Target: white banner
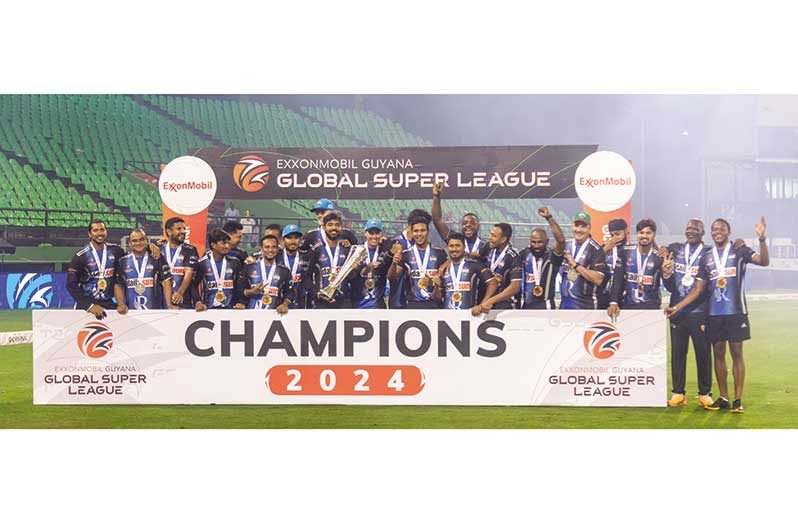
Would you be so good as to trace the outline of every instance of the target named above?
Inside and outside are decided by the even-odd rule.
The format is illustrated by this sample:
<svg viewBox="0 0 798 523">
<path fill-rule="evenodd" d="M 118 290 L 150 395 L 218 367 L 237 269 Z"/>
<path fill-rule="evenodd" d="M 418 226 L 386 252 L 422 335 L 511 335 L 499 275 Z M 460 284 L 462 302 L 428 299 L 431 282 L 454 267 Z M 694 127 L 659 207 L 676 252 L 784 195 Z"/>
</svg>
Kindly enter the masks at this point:
<svg viewBox="0 0 798 523">
<path fill-rule="evenodd" d="M 15 332 L 0 332 L 0 346 L 13 345 L 27 343 L 31 343 L 33 336 L 33 331 L 17 331 Z"/>
<path fill-rule="evenodd" d="M 274 311 L 130 311 L 125 317 L 110 311 L 107 319 L 99 321 L 82 311 L 34 310 L 33 314 L 34 404 L 316 404 L 664 406 L 667 398 L 666 321 L 662 311 L 625 311 L 616 325 L 609 322 L 605 311 L 496 311 L 475 319 L 466 311 L 435 311 L 433 315 L 407 310 L 293 311 L 280 318 Z"/>
</svg>

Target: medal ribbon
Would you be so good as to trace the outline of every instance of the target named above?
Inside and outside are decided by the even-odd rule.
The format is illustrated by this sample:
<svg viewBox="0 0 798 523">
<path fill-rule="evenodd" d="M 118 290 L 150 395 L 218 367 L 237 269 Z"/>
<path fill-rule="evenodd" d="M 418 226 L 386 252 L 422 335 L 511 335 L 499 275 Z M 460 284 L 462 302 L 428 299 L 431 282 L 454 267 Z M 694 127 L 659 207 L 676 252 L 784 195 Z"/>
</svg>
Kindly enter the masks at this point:
<svg viewBox="0 0 798 523">
<path fill-rule="evenodd" d="M 684 273 L 690 275 L 690 269 L 693 264 L 696 260 L 701 252 L 702 251 L 703 243 L 697 249 L 693 256 L 691 258 L 690 251 L 690 244 L 686 243 L 684 248 L 684 252 L 686 265 Z"/>
<path fill-rule="evenodd" d="M 642 284 L 644 271 L 647 262 L 653 252 L 653 249 L 649 251 L 648 255 L 643 259 L 641 264 L 641 255 L 642 257 L 639 246 L 636 250 L 637 256 L 636 255 L 637 273 L 637 281 Z"/>
<path fill-rule="evenodd" d="M 478 238 L 476 238 L 474 243 L 473 246 L 469 246 L 467 240 L 465 240 L 465 245 L 467 254 L 468 253 L 477 252 L 482 241 Z"/>
<path fill-rule="evenodd" d="M 330 260 L 331 271 L 330 274 L 331 276 L 335 274 L 337 268 L 340 249 L 340 242 L 336 242 L 336 247 L 334 253 L 331 250 L 327 242 L 324 240 L 324 246 L 327 254 Z"/>
<path fill-rule="evenodd" d="M 144 274 L 148 260 L 148 255 L 146 252 L 144 256 L 143 255 L 141 266 L 137 264 L 135 255 L 132 256 L 132 261 L 137 273 L 138 278 L 138 282 L 143 282 L 144 278 Z"/>
<path fill-rule="evenodd" d="M 165 254 L 166 260 L 170 268 L 170 269 L 174 269 L 176 263 L 179 258 L 180 254 L 182 250 L 182 244 L 176 249 L 173 256 L 170 256 L 170 249 L 168 243 L 165 246 Z"/>
<path fill-rule="evenodd" d="M 725 270 L 728 257 L 730 253 L 731 246 L 731 242 L 727 242 L 723 252 L 722 258 L 719 258 L 719 254 L 716 245 L 713 246 L 713 256 L 718 273 L 718 278 L 725 276 Z"/>
<path fill-rule="evenodd" d="M 495 273 L 498 266 L 502 261 L 505 256 L 508 249 L 511 246 L 508 244 L 502 251 L 499 257 L 495 259 L 496 252 L 496 248 L 491 251 L 490 263 L 490 267 L 491 271 Z"/>
<path fill-rule="evenodd" d="M 270 287 L 274 273 L 277 265 L 273 260 L 268 273 L 268 275 L 266 274 L 265 261 L 262 257 L 259 262 L 262 281 L 266 283 L 266 287 Z"/>
<path fill-rule="evenodd" d="M 289 262 L 289 258 L 284 249 L 282 255 L 285 266 L 289 268 L 293 277 L 295 277 L 297 273 L 298 269 L 299 254 L 295 254 L 293 263 Z"/>
<path fill-rule="evenodd" d="M 414 256 L 420 273 L 420 279 L 426 277 L 427 268 L 429 261 L 431 247 L 428 245 L 423 257 L 423 260 L 419 252 L 418 247 L 414 244 L 412 249 L 413 249 Z"/>
<path fill-rule="evenodd" d="M 461 260 L 459 267 L 455 266 L 454 261 L 451 265 L 452 268 L 451 273 L 451 277 L 453 284 L 454 291 L 461 291 L 461 278 L 463 269 L 465 264 L 465 260 Z"/>
<path fill-rule="evenodd" d="M 223 290 L 224 275 L 226 274 L 227 262 L 226 257 L 223 257 L 221 267 L 221 271 L 217 273 L 217 266 L 212 254 L 210 254 L 209 259 L 215 280 L 216 284 L 216 291 Z"/>
<path fill-rule="evenodd" d="M 107 257 L 108 249 L 105 245 L 103 249 L 102 261 L 100 258 L 93 244 L 94 243 L 90 243 L 91 252 L 94 259 L 97 265 L 99 273 L 99 278 L 104 278 L 105 271 L 105 267 L 107 262 Z"/>
</svg>

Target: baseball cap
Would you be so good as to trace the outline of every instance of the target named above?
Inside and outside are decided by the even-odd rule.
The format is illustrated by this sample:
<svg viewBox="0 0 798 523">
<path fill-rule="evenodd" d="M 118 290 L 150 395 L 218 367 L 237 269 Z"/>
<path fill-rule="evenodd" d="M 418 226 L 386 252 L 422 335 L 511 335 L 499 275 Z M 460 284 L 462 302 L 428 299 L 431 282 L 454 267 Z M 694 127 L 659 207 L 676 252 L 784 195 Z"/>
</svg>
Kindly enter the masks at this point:
<svg viewBox="0 0 798 523">
<path fill-rule="evenodd" d="M 626 221 L 622 219 L 611 219 L 608 224 L 608 232 L 625 231 L 628 227 Z"/>
<path fill-rule="evenodd" d="M 321 210 L 335 210 L 336 208 L 335 204 L 330 200 L 326 198 L 322 198 L 317 201 L 314 206 L 312 210 L 314 211 Z"/>
<path fill-rule="evenodd" d="M 382 222 L 378 219 L 370 219 L 366 221 L 366 223 L 364 229 L 366 231 L 373 229 L 378 229 L 376 230 L 382 231 L 383 230 L 383 226 Z"/>
<path fill-rule="evenodd" d="M 591 222 L 591 218 L 589 214 L 585 212 L 579 212 L 573 216 L 573 223 L 580 222 L 584 222 L 588 224 L 592 223 Z"/>
<path fill-rule="evenodd" d="M 282 236 L 283 238 L 292 234 L 297 234 L 301 235 L 302 234 L 301 230 L 299 226 L 295 224 L 289 224 L 284 227 L 282 231 Z"/>
</svg>

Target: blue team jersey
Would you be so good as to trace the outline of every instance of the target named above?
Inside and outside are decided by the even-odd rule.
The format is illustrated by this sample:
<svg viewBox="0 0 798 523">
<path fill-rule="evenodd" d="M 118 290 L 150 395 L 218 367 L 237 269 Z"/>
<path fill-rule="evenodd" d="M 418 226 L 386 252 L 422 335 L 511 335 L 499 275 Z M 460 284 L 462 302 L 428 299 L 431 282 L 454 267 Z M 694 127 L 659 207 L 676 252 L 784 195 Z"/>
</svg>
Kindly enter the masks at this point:
<svg viewBox="0 0 798 523">
<path fill-rule="evenodd" d="M 600 309 L 607 308 L 609 304 L 612 285 L 615 270 L 621 262 L 621 250 L 625 247 L 622 245 L 617 245 L 609 252 L 605 253 L 604 266 L 602 271 L 604 278 L 602 282 L 596 289 L 597 307 Z"/>
<path fill-rule="evenodd" d="M 354 307 L 360 309 L 366 309 L 385 308 L 385 298 L 387 278 L 387 271 L 390 265 L 392 259 L 388 251 L 380 252 L 379 247 L 375 248 L 368 248 L 368 256 L 356 270 L 358 274 L 351 284 L 352 294 L 352 302 Z M 374 259 L 376 254 L 376 261 L 381 265 L 372 272 L 371 278 L 360 276 L 360 271 L 369 263 L 368 259 Z"/>
<path fill-rule="evenodd" d="M 657 256 L 653 246 L 647 255 L 640 253 L 637 246 L 625 246 L 623 253 L 623 298 L 620 303 L 623 308 L 661 308 L 661 277 L 662 259 Z M 643 269 L 639 275 L 638 271 L 638 263 L 643 263 Z"/>
<path fill-rule="evenodd" d="M 695 285 L 696 280 L 705 278 L 700 269 L 702 259 L 711 248 L 702 243 L 694 247 L 690 245 L 690 256 L 691 260 L 687 260 L 686 244 L 674 243 L 667 247 L 672 254 L 674 271 L 672 277 L 663 280 L 664 285 L 671 294 L 669 304 L 673 306 L 683 300 Z M 672 317 L 673 321 L 686 315 L 706 316 L 708 309 L 708 301 L 709 293 L 707 287 L 701 297 Z"/>
<path fill-rule="evenodd" d="M 443 308 L 453 310 L 470 309 L 478 303 L 480 284 L 486 284 L 491 275 L 490 271 L 480 262 L 473 259 L 465 258 L 458 262 L 452 262 L 442 276 L 442 282 L 444 290 L 444 299 Z M 459 273 L 459 279 L 455 282 L 455 275 Z"/>
<path fill-rule="evenodd" d="M 405 293 L 401 291 L 405 286 L 405 280 L 406 276 L 404 271 L 397 279 L 393 286 L 390 282 L 386 282 L 386 293 L 389 297 L 389 308 L 394 309 L 401 309 L 406 308 L 406 300 Z M 399 243 L 403 251 L 408 249 L 415 243 L 412 238 L 407 237 L 406 232 L 401 233 L 390 240 L 388 252 L 390 253 L 390 247 L 395 243 Z"/>
<path fill-rule="evenodd" d="M 104 268 L 101 272 L 90 245 L 88 245 L 74 255 L 69 266 L 69 271 L 73 271 L 76 276 L 76 288 L 73 297 L 82 309 L 89 304 L 99 302 L 115 302 L 113 291 L 117 266 L 120 259 L 125 256 L 125 252 L 118 245 L 106 243 L 102 249 L 96 251 L 97 257 L 102 264 L 104 252 L 107 251 Z"/>
<path fill-rule="evenodd" d="M 199 257 L 197 249 L 188 243 L 184 243 L 176 249 L 171 247 L 167 243 L 161 247 L 162 249 L 162 255 L 169 267 L 171 275 L 172 292 L 177 291 L 183 283 L 186 269 L 196 270 Z M 187 292 L 183 301 L 183 306 L 188 307 L 193 307 L 192 298 Z"/>
<path fill-rule="evenodd" d="M 752 249 L 746 246 L 735 248 L 732 244 L 724 267 L 719 267 L 715 260 L 711 246 L 702 257 L 701 268 L 702 276 L 708 279 L 709 295 L 709 316 L 716 316 L 742 314 L 748 314 L 744 291 L 744 280 L 747 264 L 751 262 L 755 253 Z M 718 249 L 719 258 L 723 257 L 723 249 Z"/>
<path fill-rule="evenodd" d="M 320 245 L 311 251 L 308 261 L 308 270 L 303 274 L 303 278 L 308 278 L 312 280 L 310 285 L 306 285 L 308 288 L 312 286 L 314 299 L 318 292 L 329 285 L 331 278 L 336 279 L 350 252 L 351 247 L 345 247 L 338 241 L 337 258 L 335 248 L 329 248 L 331 254 L 328 254 L 325 245 Z M 351 284 L 348 274 L 344 281 L 337 282 L 337 289 L 335 293 L 335 300 L 337 301 L 344 297 L 351 297 Z M 333 258 L 338 260 L 333 270 Z"/>
<path fill-rule="evenodd" d="M 152 256 L 147 255 L 146 264 L 143 268 L 143 278 L 139 278 L 138 270 L 144 261 L 144 256 L 138 257 L 131 253 L 120 259 L 116 282 L 122 287 L 125 295 L 125 303 L 130 309 L 143 310 L 164 308 L 162 296 L 162 291 L 159 286 L 164 281 L 171 279 L 169 267 L 163 257 L 157 260 L 153 260 Z"/>
<path fill-rule="evenodd" d="M 561 281 L 560 289 L 561 295 L 560 309 L 595 309 L 594 297 L 595 285 L 580 275 L 572 283 L 567 277 L 568 263 L 563 263 L 560 271 Z M 570 240 L 566 247 L 577 263 L 589 269 L 604 272 L 606 266 L 604 253 L 599 244 L 591 238 L 587 238 L 586 243 L 576 244 L 574 240 Z"/>
<path fill-rule="evenodd" d="M 438 268 L 447 260 L 447 254 L 443 249 L 427 244 L 426 249 L 418 249 L 420 259 L 416 261 L 416 256 L 412 247 L 404 251 L 402 255 L 402 265 L 404 269 L 403 273 L 407 275 L 404 288 L 407 302 L 429 302 L 433 301 L 432 294 L 433 290 L 433 286 L 429 280 L 438 275 Z M 419 284 L 422 280 L 422 274 L 420 265 L 428 251 L 429 255 L 426 270 L 428 286 L 422 289 Z"/>
<path fill-rule="evenodd" d="M 292 290 L 295 294 L 295 298 L 289 306 L 289 309 L 301 309 L 306 307 L 306 293 L 301 283 L 303 274 L 308 268 L 308 260 L 297 251 L 294 255 L 289 255 L 285 250 L 281 250 L 277 256 L 277 261 L 278 265 L 285 267 L 291 272 L 292 278 Z"/>
<path fill-rule="evenodd" d="M 282 303 L 286 296 L 286 293 L 291 291 L 293 285 L 291 273 L 289 269 L 276 263 L 275 260 L 275 268 L 263 292 L 250 297 L 247 303 L 247 309 L 274 309 Z M 259 261 L 246 265 L 244 271 L 248 284 L 249 289 L 257 286 L 269 275 L 272 265 L 266 265 L 264 275 Z"/>
<path fill-rule="evenodd" d="M 526 248 L 519 253 L 517 264 L 520 263 L 522 283 L 521 291 L 523 302 L 523 308 L 530 308 L 543 307 L 554 308 L 554 298 L 556 282 L 556 276 L 562 264 L 564 256 L 555 254 L 551 249 L 547 249 L 540 257 L 535 256 L 531 248 Z M 540 281 L 536 280 L 534 264 L 539 263 L 539 273 Z"/>
<path fill-rule="evenodd" d="M 236 293 L 236 282 L 240 268 L 240 262 L 237 257 L 229 256 L 225 256 L 226 264 L 224 274 L 221 274 L 223 262 L 214 260 L 211 251 L 208 251 L 200 260 L 198 264 L 198 277 L 201 281 L 203 285 L 203 289 L 202 300 L 208 308 L 230 308 L 238 301 Z M 222 282 L 220 288 L 217 284 L 211 264 L 215 264 L 216 270 L 220 275 Z"/>
<path fill-rule="evenodd" d="M 497 277 L 499 284 L 494 295 L 498 295 L 509 287 L 513 281 L 520 281 L 522 279 L 521 274 L 521 268 L 517 261 L 518 253 L 512 246 L 508 244 L 505 249 L 498 250 L 494 248 L 489 248 L 484 251 L 485 255 L 483 262 L 487 268 L 491 271 L 493 277 Z M 508 300 L 494 304 L 494 308 L 520 308 L 521 294 L 520 289 L 518 294 L 511 296 Z"/>
</svg>

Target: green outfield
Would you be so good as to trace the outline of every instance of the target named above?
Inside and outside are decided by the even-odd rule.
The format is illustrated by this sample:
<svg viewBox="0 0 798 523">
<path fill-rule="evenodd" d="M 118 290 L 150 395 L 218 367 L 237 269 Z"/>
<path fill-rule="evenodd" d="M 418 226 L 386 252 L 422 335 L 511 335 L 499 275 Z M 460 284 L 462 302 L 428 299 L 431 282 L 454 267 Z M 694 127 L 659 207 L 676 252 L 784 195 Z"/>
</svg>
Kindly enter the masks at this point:
<svg viewBox="0 0 798 523">
<path fill-rule="evenodd" d="M 798 341 L 794 322 L 798 315 L 798 302 L 792 301 L 754 302 L 751 307 L 752 340 L 745 345 L 747 373 L 744 401 L 747 411 L 741 415 L 724 412 L 709 412 L 698 407 L 695 398 L 695 370 L 692 349 L 688 358 L 688 391 L 691 403 L 679 409 L 655 408 L 474 407 L 283 406 L 33 406 L 32 401 L 32 358 L 30 344 L 0 348 L 0 428 L 478 428 L 482 429 L 517 428 L 798 428 L 798 399 L 793 383 L 798 355 Z M 0 331 L 26 330 L 30 328 L 30 311 L 2 311 L 0 315 Z"/>
</svg>

